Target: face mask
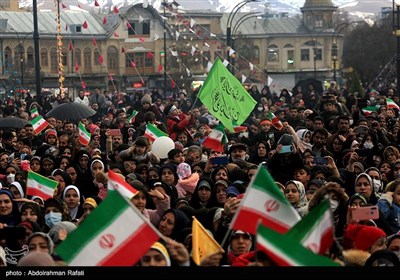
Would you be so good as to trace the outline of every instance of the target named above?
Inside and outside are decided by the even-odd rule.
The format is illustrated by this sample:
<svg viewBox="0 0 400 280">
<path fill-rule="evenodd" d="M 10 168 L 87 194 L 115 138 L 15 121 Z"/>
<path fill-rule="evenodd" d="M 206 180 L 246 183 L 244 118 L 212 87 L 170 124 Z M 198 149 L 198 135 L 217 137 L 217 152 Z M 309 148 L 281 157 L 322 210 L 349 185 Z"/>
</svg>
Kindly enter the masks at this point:
<svg viewBox="0 0 400 280">
<path fill-rule="evenodd" d="M 259 111 L 263 111 L 263 107 L 258 107 L 257 110 Z"/>
<path fill-rule="evenodd" d="M 374 190 L 375 192 L 379 192 L 382 186 L 382 182 L 381 180 L 377 180 L 373 179 L 373 184 Z"/>
<path fill-rule="evenodd" d="M 374 146 L 375 145 L 371 142 L 364 142 L 364 148 L 368 149 L 372 149 Z"/>
<path fill-rule="evenodd" d="M 45 224 L 50 228 L 51 228 L 55 225 L 61 222 L 62 220 L 62 214 L 58 212 L 59 213 L 53 212 L 51 212 L 45 215 Z"/>
<path fill-rule="evenodd" d="M 330 199 L 330 208 L 333 213 L 337 208 L 339 204 L 340 203 L 336 200 L 334 200 Z"/>
<path fill-rule="evenodd" d="M 353 119 L 351 119 L 350 118 L 349 123 L 350 126 L 353 125 Z"/>
<path fill-rule="evenodd" d="M 7 180 L 9 184 L 10 182 L 10 184 L 14 182 L 15 180 L 15 174 L 9 173 L 11 174 L 7 175 Z"/>
</svg>

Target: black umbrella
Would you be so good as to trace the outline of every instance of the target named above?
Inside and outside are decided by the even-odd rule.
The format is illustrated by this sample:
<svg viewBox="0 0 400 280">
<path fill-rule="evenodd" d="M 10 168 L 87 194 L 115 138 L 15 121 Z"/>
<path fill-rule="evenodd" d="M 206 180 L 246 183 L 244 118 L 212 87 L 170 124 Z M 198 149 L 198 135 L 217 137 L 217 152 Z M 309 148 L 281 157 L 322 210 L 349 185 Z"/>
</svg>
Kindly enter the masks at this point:
<svg viewBox="0 0 400 280">
<path fill-rule="evenodd" d="M 29 123 L 27 120 L 12 116 L 8 117 L 0 119 L 0 128 L 23 128 L 26 124 L 30 124 Z"/>
<path fill-rule="evenodd" d="M 323 92 L 323 85 L 322 81 L 317 80 L 312 78 L 308 78 L 308 79 L 301 80 L 297 82 L 297 83 L 294 88 L 293 86 L 292 92 L 296 92 L 296 90 L 299 85 L 302 89 L 303 94 L 308 92 L 308 85 L 311 84 L 313 85 L 315 92 L 319 94 Z"/>
<path fill-rule="evenodd" d="M 80 120 L 84 118 L 88 118 L 96 114 L 96 111 L 89 107 L 75 102 L 71 102 L 67 103 L 63 103 L 50 110 L 46 115 L 46 117 L 54 117 L 61 120 L 65 120 L 76 121 Z"/>
</svg>

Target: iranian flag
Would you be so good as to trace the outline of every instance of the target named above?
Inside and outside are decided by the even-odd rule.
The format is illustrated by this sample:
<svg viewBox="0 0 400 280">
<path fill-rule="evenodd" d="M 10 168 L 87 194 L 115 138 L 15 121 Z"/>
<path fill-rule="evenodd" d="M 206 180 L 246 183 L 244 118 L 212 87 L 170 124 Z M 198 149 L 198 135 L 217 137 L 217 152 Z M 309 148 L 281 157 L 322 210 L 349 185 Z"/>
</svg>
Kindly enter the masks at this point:
<svg viewBox="0 0 400 280">
<path fill-rule="evenodd" d="M 44 199 L 45 200 L 49 198 L 52 198 L 55 190 L 58 184 L 58 182 L 54 180 L 50 179 L 32 171 L 28 171 L 27 184 L 27 195 L 34 196 L 38 196 Z"/>
<path fill-rule="evenodd" d="M 138 191 L 125 181 L 116 173 L 109 169 L 108 174 L 108 189 L 111 190 L 117 190 L 120 194 L 121 195 L 128 198 L 129 200 L 138 193 Z"/>
<path fill-rule="evenodd" d="M 240 126 L 235 123 L 231 124 L 233 125 L 234 132 L 237 133 L 245 131 L 247 131 L 247 127 L 245 126 Z"/>
<path fill-rule="evenodd" d="M 89 144 L 91 137 L 91 136 L 90 132 L 87 131 L 83 123 L 79 122 L 78 128 L 79 132 L 79 141 L 82 145 L 87 146 Z"/>
<path fill-rule="evenodd" d="M 162 136 L 168 136 L 168 134 L 157 128 L 155 125 L 148 123 L 146 126 L 146 131 L 145 129 L 144 136 L 146 137 L 152 142 L 154 142 L 154 140 Z"/>
<path fill-rule="evenodd" d="M 31 123 L 34 129 L 34 131 L 35 135 L 36 135 L 42 132 L 48 125 L 49 124 L 42 116 L 38 115 L 38 116 L 31 120 Z"/>
<path fill-rule="evenodd" d="M 33 119 L 37 117 L 38 115 L 39 117 L 39 113 L 37 108 L 33 108 L 30 112 L 30 116 L 32 120 Z"/>
<path fill-rule="evenodd" d="M 252 179 L 240 204 L 238 209 L 231 222 L 230 227 L 233 229 L 242 230 L 254 234 L 256 233 L 257 226 L 259 222 L 268 227 L 280 233 L 285 233 L 301 219 L 298 213 L 285 197 L 265 167 L 260 164 L 256 174 Z"/>
<path fill-rule="evenodd" d="M 261 251 L 271 258 L 274 263 L 278 266 L 340 266 L 339 264 L 327 257 L 316 254 L 301 245 L 297 240 L 287 236 L 287 234 L 283 235 L 271 229 L 260 224 L 257 228 L 256 237 L 256 250 Z"/>
<path fill-rule="evenodd" d="M 326 252 L 331 246 L 333 242 L 334 233 L 334 229 L 333 220 L 330 209 L 330 204 L 329 199 L 324 199 L 301 220 L 286 233 L 286 236 L 298 241 L 305 247 L 317 254 L 325 254 Z"/>
<path fill-rule="evenodd" d="M 283 125 L 279 118 L 273 113 L 272 112 L 268 112 L 268 118 L 271 122 L 274 127 L 279 130 L 281 130 L 283 127 Z"/>
<path fill-rule="evenodd" d="M 386 98 L 386 102 L 387 108 L 391 109 L 395 109 L 399 110 L 400 108 L 392 99 L 388 98 Z"/>
<path fill-rule="evenodd" d="M 56 253 L 70 266 L 134 266 L 138 261 L 160 237 L 160 233 L 154 228 L 134 206 L 117 192 L 112 191 L 104 200 L 79 226 L 79 227 L 68 235 L 67 239 L 57 246 Z"/>
<path fill-rule="evenodd" d="M 362 108 L 362 110 L 365 116 L 368 116 L 372 114 L 373 113 L 378 111 L 378 108 L 375 106 L 369 106 Z"/>
<path fill-rule="evenodd" d="M 202 146 L 209 148 L 212 150 L 219 152 L 223 152 L 224 150 L 224 145 L 228 142 L 227 137 L 224 131 L 224 126 L 220 123 L 204 140 L 202 144 Z"/>
<path fill-rule="evenodd" d="M 135 122 L 135 118 L 138 113 L 138 111 L 134 110 L 133 111 L 130 117 L 129 116 L 127 120 L 128 124 L 133 124 Z"/>
</svg>

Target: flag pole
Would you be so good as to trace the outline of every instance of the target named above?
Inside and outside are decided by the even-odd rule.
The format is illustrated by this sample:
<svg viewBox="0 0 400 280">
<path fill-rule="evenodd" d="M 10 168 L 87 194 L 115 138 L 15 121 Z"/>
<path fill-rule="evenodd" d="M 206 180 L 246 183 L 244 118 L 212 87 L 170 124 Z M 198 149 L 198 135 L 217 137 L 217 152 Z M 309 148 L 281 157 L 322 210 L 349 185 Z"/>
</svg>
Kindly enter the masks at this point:
<svg viewBox="0 0 400 280">
<path fill-rule="evenodd" d="M 224 237 L 224 238 L 221 243 L 221 247 L 224 248 L 225 243 L 230 235 L 232 231 L 232 229 L 228 228 L 228 229 Z"/>
</svg>

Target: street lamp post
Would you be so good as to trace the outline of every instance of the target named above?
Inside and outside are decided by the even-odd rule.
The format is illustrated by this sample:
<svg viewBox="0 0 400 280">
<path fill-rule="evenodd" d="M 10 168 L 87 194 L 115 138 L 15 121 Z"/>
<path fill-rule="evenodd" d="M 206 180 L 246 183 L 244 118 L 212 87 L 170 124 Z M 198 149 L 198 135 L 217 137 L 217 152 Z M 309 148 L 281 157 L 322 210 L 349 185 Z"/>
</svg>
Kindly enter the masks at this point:
<svg viewBox="0 0 400 280">
<path fill-rule="evenodd" d="M 251 13 L 247 13 L 239 18 L 239 19 L 231 29 L 231 48 L 234 49 L 235 49 L 235 36 L 238 29 L 243 22 L 249 19 L 254 18 L 258 18 L 260 15 L 260 13 L 252 12 Z M 232 65 L 231 72 L 233 75 L 235 71 L 234 64 L 235 66 L 235 56 L 229 57 L 231 56 L 228 56 L 231 60 L 230 64 Z"/>
<path fill-rule="evenodd" d="M 400 96 L 400 5 L 396 5 L 396 10 L 394 10 L 394 6 L 395 6 L 394 0 L 393 1 L 393 32 L 396 37 L 396 45 L 397 43 L 396 52 L 396 66 L 397 71 L 396 80 L 397 80 L 396 85 L 396 94 Z"/>
<path fill-rule="evenodd" d="M 19 61 L 20 79 L 21 82 L 20 83 L 21 89 L 24 89 L 24 70 L 25 52 L 24 43 L 27 37 L 33 33 L 31 32 L 28 33 L 21 39 L 18 32 L 16 30 L 10 29 L 14 31 L 17 37 L 18 41 L 18 45 Z"/>
<path fill-rule="evenodd" d="M 244 0 L 235 5 L 228 17 L 227 24 L 226 35 L 227 33 L 227 44 L 228 48 L 227 53 L 227 59 L 229 63 L 229 64 L 231 64 L 232 60 L 230 54 L 230 48 L 233 48 L 232 31 L 232 26 L 233 20 L 238 11 L 245 5 L 252 2 L 258 2 L 258 0 Z M 229 66 L 230 71 L 232 74 L 233 70 L 233 69 L 232 65 L 230 65 Z"/>
<path fill-rule="evenodd" d="M 34 30 L 33 34 L 34 42 L 34 48 L 35 68 L 36 88 L 36 98 L 39 105 L 42 105 L 41 98 L 41 87 L 40 66 L 40 59 L 39 54 L 40 56 L 39 47 L 39 38 L 38 25 L 37 4 L 37 0 L 33 0 L 33 14 Z"/>
<path fill-rule="evenodd" d="M 164 32 L 163 34 L 164 38 L 163 46 L 164 50 L 164 94 L 166 94 L 167 88 L 167 61 L 166 48 L 167 50 L 166 41 L 166 32 L 167 34 L 166 25 L 166 7 L 167 3 L 166 0 L 164 0 L 163 5 L 163 14 L 164 20 L 163 24 Z"/>
<path fill-rule="evenodd" d="M 337 57 L 338 51 L 336 42 L 333 42 L 332 47 L 332 52 L 333 68 L 333 79 L 336 83 L 336 67 Z"/>
<path fill-rule="evenodd" d="M 316 61 L 317 56 L 316 49 L 317 49 L 316 46 L 316 42 L 317 42 L 315 38 L 313 41 L 313 58 L 314 68 L 313 77 L 315 81 L 316 79 L 316 68 L 317 70 Z"/>
</svg>

